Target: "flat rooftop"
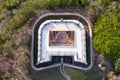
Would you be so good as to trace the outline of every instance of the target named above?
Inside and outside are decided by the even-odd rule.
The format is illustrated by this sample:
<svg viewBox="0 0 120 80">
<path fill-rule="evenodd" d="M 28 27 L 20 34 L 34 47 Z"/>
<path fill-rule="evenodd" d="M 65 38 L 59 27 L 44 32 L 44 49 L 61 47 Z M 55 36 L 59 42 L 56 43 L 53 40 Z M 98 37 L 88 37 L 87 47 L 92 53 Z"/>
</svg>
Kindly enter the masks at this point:
<svg viewBox="0 0 120 80">
<path fill-rule="evenodd" d="M 86 32 L 84 27 L 83 24 L 76 20 L 47 20 L 43 22 L 40 26 L 38 32 L 38 51 L 37 64 L 39 64 L 51 61 L 52 60 L 52 56 L 72 56 L 74 61 L 83 63 L 87 64 L 86 57 Z"/>
</svg>

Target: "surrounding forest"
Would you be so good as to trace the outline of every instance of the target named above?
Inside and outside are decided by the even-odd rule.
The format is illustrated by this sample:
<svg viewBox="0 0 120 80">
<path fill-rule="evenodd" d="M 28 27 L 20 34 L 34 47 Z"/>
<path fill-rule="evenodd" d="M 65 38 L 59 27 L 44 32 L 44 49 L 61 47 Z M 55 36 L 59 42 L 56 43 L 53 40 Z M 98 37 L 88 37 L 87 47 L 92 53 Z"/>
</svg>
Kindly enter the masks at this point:
<svg viewBox="0 0 120 80">
<path fill-rule="evenodd" d="M 37 18 L 43 14 L 51 12 L 76 12 L 80 13 L 86 17 L 92 22 L 93 27 L 93 34 L 94 38 L 93 40 L 94 50 L 98 55 L 102 55 L 107 58 L 112 65 L 113 69 L 111 70 L 103 76 L 100 80 L 120 80 L 120 0 L 0 0 L 0 80 L 29 80 L 31 78 L 32 74 L 31 69 L 27 68 L 30 67 L 30 55 L 32 28 L 33 27 L 31 27 L 36 19 Z M 106 67 L 101 67 L 102 71 L 104 71 Z M 104 63 L 100 63 L 104 65 L 106 64 Z M 78 80 L 77 78 L 73 80 Z M 72 76 L 77 75 L 73 74 L 75 75 L 70 75 Z M 54 80 L 52 79 L 47 79 L 50 80 Z M 82 79 L 86 80 L 86 78 Z M 79 11 L 84 11 L 82 12 Z"/>
<path fill-rule="evenodd" d="M 102 54 L 106 55 L 110 60 L 114 63 L 115 69 L 117 72 L 120 72 L 120 5 L 116 3 L 109 5 L 106 7 L 106 9 L 103 14 L 100 15 L 97 20 L 95 24 L 94 35 L 94 48 L 99 52 Z"/>
</svg>

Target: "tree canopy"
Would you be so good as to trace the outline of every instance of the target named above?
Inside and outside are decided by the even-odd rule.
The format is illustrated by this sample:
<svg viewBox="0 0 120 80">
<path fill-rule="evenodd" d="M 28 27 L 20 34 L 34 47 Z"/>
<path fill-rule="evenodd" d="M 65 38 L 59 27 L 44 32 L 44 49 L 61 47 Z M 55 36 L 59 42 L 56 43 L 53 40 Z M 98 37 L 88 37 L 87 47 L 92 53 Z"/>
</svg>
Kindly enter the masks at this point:
<svg viewBox="0 0 120 80">
<path fill-rule="evenodd" d="M 107 8 L 104 13 L 100 15 L 100 16 L 97 20 L 96 24 L 95 25 L 94 36 L 95 34 L 94 41 L 94 48 L 99 52 L 106 55 L 107 57 L 108 55 L 108 58 L 114 61 L 117 60 L 120 55 L 120 6 L 119 2 L 118 5 L 115 1 L 115 3 L 110 4 Z"/>
</svg>

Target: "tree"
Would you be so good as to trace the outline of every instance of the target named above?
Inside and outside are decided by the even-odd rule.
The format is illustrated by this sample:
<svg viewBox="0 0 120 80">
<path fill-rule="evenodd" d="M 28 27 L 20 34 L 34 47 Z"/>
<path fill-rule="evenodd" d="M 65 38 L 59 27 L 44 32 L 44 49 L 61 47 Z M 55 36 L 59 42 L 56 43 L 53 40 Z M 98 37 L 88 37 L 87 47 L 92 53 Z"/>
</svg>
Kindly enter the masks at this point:
<svg viewBox="0 0 120 80">
<path fill-rule="evenodd" d="M 120 47 L 120 41 L 119 43 L 120 39 L 120 21 L 119 23 L 120 17 L 120 10 L 119 10 L 120 8 L 113 8 L 113 6 L 111 5 L 109 5 L 104 13 L 99 16 L 99 18 L 98 18 L 96 23 L 95 26 L 94 35 L 95 33 L 94 42 L 94 48 L 99 52 L 105 55 L 110 59 L 111 59 L 111 61 L 115 62 L 118 58 L 120 55 L 120 49 L 119 51 Z M 117 5 L 117 3 L 115 4 L 117 7 L 120 6 L 119 2 Z"/>
<path fill-rule="evenodd" d="M 115 64 L 115 68 L 116 72 L 120 73 L 120 57 L 116 60 Z"/>
</svg>

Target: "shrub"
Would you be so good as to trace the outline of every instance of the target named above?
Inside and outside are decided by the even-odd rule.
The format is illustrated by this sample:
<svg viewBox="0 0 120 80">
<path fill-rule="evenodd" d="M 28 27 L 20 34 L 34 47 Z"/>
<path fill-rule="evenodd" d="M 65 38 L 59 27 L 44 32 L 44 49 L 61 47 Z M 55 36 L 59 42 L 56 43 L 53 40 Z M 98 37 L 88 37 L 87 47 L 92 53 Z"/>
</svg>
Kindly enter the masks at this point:
<svg viewBox="0 0 120 80">
<path fill-rule="evenodd" d="M 73 5 L 77 5 L 78 4 L 77 0 L 46 0 L 46 7 L 52 9 L 50 8 L 60 7 Z"/>
<path fill-rule="evenodd" d="M 3 4 L 5 8 L 6 6 L 6 8 L 11 10 L 12 8 L 16 8 L 17 6 L 21 4 L 21 2 L 26 1 L 24 0 L 7 0 L 3 2 L 5 4 Z"/>
<path fill-rule="evenodd" d="M 111 0 L 98 0 L 100 4 L 105 5 L 103 6 L 107 6 Z"/>
<path fill-rule="evenodd" d="M 116 60 L 115 64 L 115 68 L 116 72 L 120 73 L 120 57 Z"/>
<path fill-rule="evenodd" d="M 78 4 L 78 0 L 69 0 L 69 5 L 77 5 Z"/>
<path fill-rule="evenodd" d="M 100 16 L 97 21 L 95 25 L 95 29 L 94 31 L 95 35 L 94 40 L 94 48 L 101 53 L 102 53 L 108 56 L 108 58 L 112 60 L 114 62 L 120 55 L 120 50 L 119 52 L 120 46 L 120 41 L 119 43 L 120 39 L 120 27 L 119 29 L 120 23 L 119 21 L 120 17 L 119 10 L 116 10 L 109 7 L 111 6 L 108 6 L 108 8 L 105 12 L 105 13 Z"/>
<path fill-rule="evenodd" d="M 8 51 L 6 55 L 6 57 L 13 57 L 13 53 L 10 51 Z"/>
<path fill-rule="evenodd" d="M 86 0 L 78 0 L 78 3 L 82 6 L 84 6 L 86 4 Z"/>
</svg>

